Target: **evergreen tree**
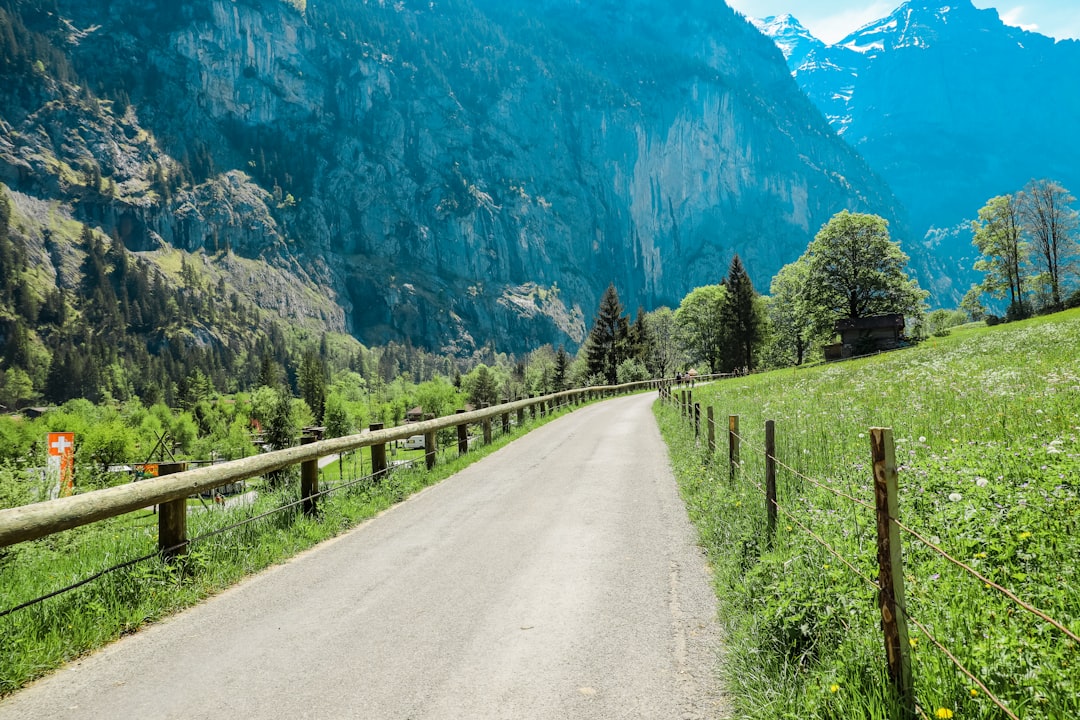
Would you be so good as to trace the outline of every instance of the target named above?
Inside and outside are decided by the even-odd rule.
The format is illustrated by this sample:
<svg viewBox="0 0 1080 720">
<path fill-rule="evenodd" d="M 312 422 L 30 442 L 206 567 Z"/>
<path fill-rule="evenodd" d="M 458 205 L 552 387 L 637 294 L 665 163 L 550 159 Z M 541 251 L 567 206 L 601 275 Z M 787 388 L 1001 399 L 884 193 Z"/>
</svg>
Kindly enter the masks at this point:
<svg viewBox="0 0 1080 720">
<path fill-rule="evenodd" d="M 602 376 L 607 384 L 615 384 L 617 380 L 617 369 L 623 348 L 620 347 L 626 336 L 626 323 L 622 315 L 623 309 L 614 284 L 610 284 L 602 297 L 594 325 L 586 342 L 587 361 L 589 376 L 598 375 Z"/>
<path fill-rule="evenodd" d="M 477 408 L 496 404 L 498 392 L 497 383 L 494 376 L 486 365 L 481 364 L 477 367 L 475 376 L 469 396 L 470 403 Z"/>
<path fill-rule="evenodd" d="M 570 363 L 570 358 L 564 347 L 561 344 L 555 356 L 555 363 L 553 377 L 553 384 L 555 392 L 559 392 L 567 389 L 567 376 Z"/>
<path fill-rule="evenodd" d="M 731 353 L 735 368 L 753 369 L 755 351 L 763 338 L 763 327 L 756 303 L 756 294 L 751 281 L 737 253 L 731 262 L 725 283 L 727 291 L 722 306 L 722 321 L 725 327 L 725 333 L 731 346 Z"/>
<path fill-rule="evenodd" d="M 271 450 L 279 450 L 292 447 L 299 430 L 292 413 L 292 396 L 286 387 L 282 385 L 275 390 L 268 410 L 264 432 L 264 440 Z M 289 475 L 288 468 L 269 472 L 267 478 L 272 486 L 278 487 L 284 484 Z"/>
<path fill-rule="evenodd" d="M 315 417 L 317 423 L 323 424 L 326 401 L 326 388 L 328 372 L 325 362 L 318 352 L 313 349 L 308 349 L 303 356 L 298 375 L 298 383 L 301 396 L 308 405 Z"/>
</svg>

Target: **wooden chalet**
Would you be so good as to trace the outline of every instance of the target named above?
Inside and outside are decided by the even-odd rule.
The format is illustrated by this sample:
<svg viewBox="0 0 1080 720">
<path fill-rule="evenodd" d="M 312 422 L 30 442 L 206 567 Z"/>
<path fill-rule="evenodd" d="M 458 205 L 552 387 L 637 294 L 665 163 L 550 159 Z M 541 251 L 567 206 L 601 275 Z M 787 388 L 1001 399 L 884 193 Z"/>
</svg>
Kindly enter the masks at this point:
<svg viewBox="0 0 1080 720">
<path fill-rule="evenodd" d="M 840 342 L 824 346 L 825 359 L 829 361 L 859 356 L 899 348 L 906 340 L 904 333 L 905 319 L 903 314 L 895 313 L 861 318 L 840 320 L 836 323 L 835 330 L 840 336 Z"/>
</svg>

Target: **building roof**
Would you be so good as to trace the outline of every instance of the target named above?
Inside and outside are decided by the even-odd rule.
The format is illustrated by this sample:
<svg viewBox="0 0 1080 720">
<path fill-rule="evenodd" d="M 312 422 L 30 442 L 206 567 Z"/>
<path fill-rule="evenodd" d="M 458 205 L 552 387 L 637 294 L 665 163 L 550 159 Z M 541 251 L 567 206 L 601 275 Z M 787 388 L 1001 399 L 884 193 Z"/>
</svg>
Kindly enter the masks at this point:
<svg viewBox="0 0 1080 720">
<path fill-rule="evenodd" d="M 904 328 L 905 324 L 905 319 L 903 314 L 886 314 L 859 318 L 838 320 L 835 326 L 836 332 L 841 332 L 849 330 L 860 330 L 882 328 Z"/>
</svg>

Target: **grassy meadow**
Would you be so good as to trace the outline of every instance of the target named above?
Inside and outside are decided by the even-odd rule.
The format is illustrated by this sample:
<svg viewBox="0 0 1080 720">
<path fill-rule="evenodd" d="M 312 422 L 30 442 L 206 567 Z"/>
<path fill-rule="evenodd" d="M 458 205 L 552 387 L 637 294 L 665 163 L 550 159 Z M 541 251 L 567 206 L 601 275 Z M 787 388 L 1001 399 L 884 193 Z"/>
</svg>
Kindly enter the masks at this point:
<svg viewBox="0 0 1080 720">
<path fill-rule="evenodd" d="M 820 488 L 788 469 L 778 468 L 778 502 L 791 516 L 780 513 L 775 545 L 766 548 L 764 484 L 764 421 L 776 421 L 777 458 L 797 473 L 873 505 L 869 427 L 893 427 L 900 473 L 900 521 L 1019 597 L 1080 634 L 1080 310 L 993 328 L 966 327 L 909 349 L 853 361 L 732 379 L 694 389 L 693 401 L 714 407 L 719 420 L 717 456 L 711 457 L 673 406 L 658 405 L 657 412 L 691 516 L 711 557 L 727 640 L 723 668 L 740 718 L 889 718 L 884 656 L 875 590 L 864 578 L 877 579 L 875 518 L 871 510 Z M 903 543 L 908 611 L 1019 718 L 1067 720 L 1080 717 L 1080 645 L 906 534 Z M 916 627 L 908 623 L 919 718 L 987 719 L 1008 717 Z M 726 415 L 740 415 L 741 469 L 732 483 L 727 468 Z M 852 564 L 852 570 L 809 535 L 800 522 Z"/>
<path fill-rule="evenodd" d="M 33 599 L 91 578 L 105 570 L 147 556 L 151 557 L 94 579 L 76 589 L 0 617 L 0 698 L 64 663 L 216 593 L 250 575 L 346 531 L 418 491 L 452 475 L 523 434 L 563 414 L 559 412 L 531 419 L 502 435 L 500 422 L 493 423 L 493 443 L 485 446 L 478 440 L 467 455 L 457 456 L 456 445 L 443 444 L 435 470 L 425 471 L 422 451 L 397 451 L 390 461 L 415 461 L 395 468 L 388 478 L 375 485 L 362 475 L 370 470 L 370 455 L 350 454 L 323 469 L 320 488 L 339 488 L 319 500 L 318 518 L 307 517 L 295 506 L 258 518 L 263 514 L 298 501 L 298 480 L 282 490 L 270 491 L 257 479 L 249 486 L 260 491 L 254 503 L 224 507 L 189 499 L 188 536 L 193 539 L 189 554 L 180 562 L 166 563 L 157 554 L 157 516 L 147 509 L 0 550 L 0 614 Z M 228 527 L 250 520 L 234 530 Z"/>
</svg>

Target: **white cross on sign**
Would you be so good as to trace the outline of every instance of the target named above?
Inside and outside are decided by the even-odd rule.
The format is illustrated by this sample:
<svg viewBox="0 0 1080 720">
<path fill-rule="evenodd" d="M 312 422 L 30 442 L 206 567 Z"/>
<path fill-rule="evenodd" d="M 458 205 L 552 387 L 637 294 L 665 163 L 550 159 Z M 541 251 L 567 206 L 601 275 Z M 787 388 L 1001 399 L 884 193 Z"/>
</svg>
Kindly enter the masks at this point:
<svg viewBox="0 0 1080 720">
<path fill-rule="evenodd" d="M 73 446 L 73 435 L 70 433 L 51 433 L 49 440 L 50 455 L 64 456 Z"/>
</svg>

